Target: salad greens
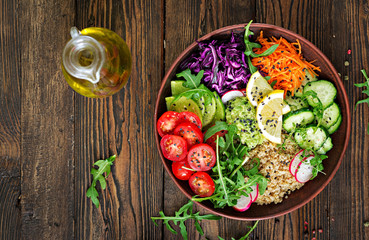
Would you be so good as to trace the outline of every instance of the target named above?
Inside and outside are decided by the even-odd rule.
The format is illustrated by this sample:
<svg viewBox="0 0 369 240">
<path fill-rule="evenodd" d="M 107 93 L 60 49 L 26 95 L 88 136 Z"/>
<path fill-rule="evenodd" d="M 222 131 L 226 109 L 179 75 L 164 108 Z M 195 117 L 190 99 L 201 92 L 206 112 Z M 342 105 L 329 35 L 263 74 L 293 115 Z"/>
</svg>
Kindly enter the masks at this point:
<svg viewBox="0 0 369 240">
<path fill-rule="evenodd" d="M 151 217 L 151 218 L 156 226 L 158 226 L 158 225 L 155 220 L 163 220 L 163 222 L 166 226 L 168 230 L 172 232 L 173 234 L 177 234 L 177 233 L 172 227 L 169 222 L 171 221 L 176 225 L 180 224 L 179 225 L 181 234 L 184 240 L 188 239 L 187 230 L 186 226 L 185 225 L 185 221 L 189 219 L 194 219 L 195 221 L 196 230 L 202 235 L 204 234 L 204 233 L 199 223 L 199 221 L 204 220 L 218 220 L 222 218 L 221 216 L 217 216 L 212 214 L 204 215 L 200 215 L 199 211 L 198 213 L 193 213 L 193 201 L 190 200 L 188 203 L 183 206 L 176 212 L 175 211 L 175 216 L 166 216 L 161 210 L 160 213 L 159 211 L 160 217 Z"/>
<path fill-rule="evenodd" d="M 212 196 L 199 198 L 195 196 L 191 200 L 201 202 L 209 199 L 213 203 L 215 208 L 223 208 L 226 206 L 233 206 L 237 204 L 237 201 L 242 195 L 247 196 L 252 192 L 252 186 L 259 184 L 260 195 L 264 193 L 267 185 L 267 180 L 265 177 L 258 173 L 258 167 L 260 163 L 257 158 L 252 168 L 248 171 L 242 167 L 249 159 L 248 156 L 248 148 L 242 144 L 236 143 L 238 136 L 236 135 L 237 127 L 216 121 L 216 124 L 208 130 L 209 134 L 206 134 L 205 139 L 209 137 L 210 133 L 222 130 L 226 130 L 225 138 L 217 136 L 216 145 L 216 151 L 217 159 L 216 166 L 212 169 L 214 173 L 212 176 L 215 184 L 215 190 Z M 246 182 L 244 176 L 248 176 L 248 180 Z"/>
<path fill-rule="evenodd" d="M 250 234 L 251 234 L 258 224 L 259 222 L 259 220 L 257 220 L 252 227 L 246 226 L 251 229 L 245 234 L 247 235 L 245 235 L 238 240 L 244 240 L 248 239 Z M 218 235 L 219 240 L 224 240 L 224 238 L 222 238 L 219 236 Z M 234 240 L 236 239 L 232 237 L 231 239 Z"/>
<path fill-rule="evenodd" d="M 318 174 L 319 172 L 325 174 L 323 171 L 324 169 L 323 163 L 322 163 L 324 159 L 328 158 L 328 156 L 323 154 L 319 154 L 315 151 L 312 149 L 305 149 L 302 155 L 303 157 L 304 158 L 310 156 L 312 152 L 314 156 L 310 161 L 310 165 L 313 167 L 312 174 L 313 174 L 310 180 L 314 179 Z"/>
<path fill-rule="evenodd" d="M 367 82 L 354 84 L 355 86 L 360 88 L 362 87 L 366 87 L 366 89 L 361 91 L 365 94 L 368 96 L 368 98 L 358 101 L 355 106 L 355 111 L 356 109 L 358 104 L 365 103 L 367 103 L 369 107 L 369 78 L 367 75 L 366 71 L 363 68 L 361 71 L 366 81 Z M 369 124 L 368 122 L 367 132 L 369 135 Z"/>
<path fill-rule="evenodd" d="M 90 198 L 97 208 L 99 207 L 98 192 L 97 193 L 96 186 L 98 180 L 103 191 L 106 187 L 106 181 L 105 179 L 107 178 L 111 171 L 111 166 L 112 166 L 115 159 L 116 159 L 116 155 L 114 155 L 104 160 L 99 160 L 92 165 L 100 167 L 97 169 L 93 168 L 91 169 L 91 173 L 93 176 L 93 180 L 91 185 L 88 189 L 86 193 L 86 196 Z M 105 172 L 105 178 L 103 174 L 104 174 Z"/>
</svg>

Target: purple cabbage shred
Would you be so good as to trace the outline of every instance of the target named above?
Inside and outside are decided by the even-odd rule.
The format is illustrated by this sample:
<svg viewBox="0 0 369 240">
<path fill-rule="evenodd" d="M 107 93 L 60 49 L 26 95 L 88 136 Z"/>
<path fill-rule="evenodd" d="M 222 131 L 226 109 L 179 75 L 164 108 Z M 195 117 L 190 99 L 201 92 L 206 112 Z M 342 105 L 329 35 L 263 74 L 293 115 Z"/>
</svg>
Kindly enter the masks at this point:
<svg viewBox="0 0 369 240">
<path fill-rule="evenodd" d="M 227 41 L 223 40 L 214 40 L 210 42 L 198 42 L 199 50 L 193 54 L 181 63 L 180 68 L 182 71 L 188 68 L 195 74 L 204 69 L 204 75 L 201 81 L 210 89 L 215 91 L 221 96 L 226 92 L 230 90 L 241 89 L 245 88 L 251 75 L 248 66 L 246 62 L 247 60 L 244 53 L 245 47 L 243 36 L 231 33 L 231 39 Z"/>
</svg>

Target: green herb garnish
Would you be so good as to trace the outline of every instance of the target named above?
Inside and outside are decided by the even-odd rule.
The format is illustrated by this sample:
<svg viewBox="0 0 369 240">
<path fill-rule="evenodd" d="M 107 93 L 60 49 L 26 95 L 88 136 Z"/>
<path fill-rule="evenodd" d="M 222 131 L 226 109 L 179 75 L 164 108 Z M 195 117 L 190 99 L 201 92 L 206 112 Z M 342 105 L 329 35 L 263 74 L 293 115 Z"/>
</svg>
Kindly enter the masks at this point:
<svg viewBox="0 0 369 240">
<path fill-rule="evenodd" d="M 185 225 L 185 221 L 189 219 L 194 219 L 195 221 L 196 230 L 202 235 L 204 234 L 202 229 L 199 223 L 199 221 L 204 220 L 218 220 L 222 218 L 221 216 L 217 216 L 212 214 L 204 215 L 200 215 L 199 211 L 198 213 L 193 213 L 193 201 L 190 200 L 188 203 L 183 206 L 176 212 L 175 211 L 175 216 L 166 216 L 164 215 L 163 211 L 159 211 L 160 217 L 151 217 L 151 218 L 157 227 L 158 225 L 155 220 L 163 220 L 163 222 L 166 226 L 168 230 L 174 234 L 178 234 L 177 233 L 170 224 L 169 222 L 171 221 L 176 225 L 180 224 L 179 225 L 180 229 L 181 236 L 182 234 L 183 239 L 188 240 L 187 229 Z"/>
<path fill-rule="evenodd" d="M 358 101 L 355 106 L 355 111 L 356 109 L 358 104 L 365 103 L 367 103 L 369 107 L 369 78 L 367 75 L 366 71 L 363 68 L 361 71 L 366 81 L 367 82 L 354 84 L 355 86 L 360 88 L 362 87 L 366 87 L 366 89 L 361 91 L 365 94 L 368 96 L 368 98 Z M 369 124 L 368 122 L 367 132 L 369 135 Z"/>
<path fill-rule="evenodd" d="M 251 57 L 255 58 L 256 57 L 262 57 L 267 56 L 271 54 L 276 50 L 279 45 L 280 44 L 276 44 L 272 46 L 266 50 L 262 53 L 261 54 L 257 54 L 253 52 L 253 48 L 261 48 L 261 45 L 255 42 L 251 42 L 249 38 L 255 34 L 249 29 L 252 22 L 252 19 L 245 28 L 244 43 L 245 43 L 246 49 L 244 53 L 247 56 L 249 68 L 252 75 L 254 73 L 258 70 L 257 69 L 255 66 L 254 67 L 251 61 Z"/>
<path fill-rule="evenodd" d="M 93 176 L 93 180 L 91 185 L 88 189 L 86 193 L 86 196 L 90 198 L 97 208 L 99 207 L 98 192 L 96 189 L 97 180 L 98 182 L 99 180 L 102 191 L 103 190 L 105 190 L 106 186 L 106 181 L 105 179 L 107 178 L 111 171 L 111 166 L 112 166 L 115 159 L 116 159 L 116 155 L 114 155 L 104 160 L 99 160 L 92 165 L 97 166 L 98 166 L 98 169 L 93 168 L 91 169 L 91 173 Z M 104 174 L 105 172 L 105 176 L 104 178 Z"/>
<path fill-rule="evenodd" d="M 319 172 L 325 174 L 323 171 L 324 169 L 323 163 L 322 163 L 324 159 L 328 158 L 328 156 L 319 154 L 315 151 L 311 149 L 305 149 L 302 155 L 304 157 L 302 158 L 307 157 L 311 155 L 311 151 L 312 152 L 314 156 L 310 161 L 310 165 L 313 167 L 312 174 L 313 175 L 311 179 L 310 180 L 314 179 L 318 174 Z"/>
<path fill-rule="evenodd" d="M 251 234 L 258 224 L 259 220 L 257 220 L 252 227 L 248 226 L 246 226 L 250 229 L 247 233 L 247 234 L 240 238 L 239 240 L 244 240 L 248 239 L 250 234 Z M 219 236 L 218 235 L 219 240 L 225 240 L 225 239 Z M 232 237 L 231 240 L 236 240 L 236 239 Z"/>
<path fill-rule="evenodd" d="M 187 88 L 194 89 L 199 87 L 200 83 L 204 73 L 204 70 L 202 70 L 196 75 L 194 75 L 192 74 L 190 69 L 187 69 L 175 75 L 178 77 L 182 77 L 187 81 L 183 83 L 183 86 Z"/>
<path fill-rule="evenodd" d="M 211 174 L 215 184 L 215 190 L 212 196 L 200 198 L 195 196 L 191 200 L 201 202 L 209 199 L 213 203 L 215 208 L 223 208 L 226 206 L 233 206 L 237 204 L 237 201 L 242 195 L 247 196 L 252 192 L 252 186 L 259 184 L 259 190 L 262 195 L 267 187 L 267 179 L 258 173 L 259 162 L 256 158 L 257 163 L 249 170 L 244 169 L 243 166 L 249 160 L 248 155 L 248 149 L 246 146 L 237 143 L 238 137 L 236 133 L 237 129 L 236 125 L 217 122 L 214 126 L 208 129 L 208 132 L 213 133 L 223 130 L 227 131 L 225 138 L 218 136 L 216 141 L 217 165 L 212 169 L 215 174 Z M 249 177 L 246 183 L 244 175 L 245 176 Z"/>
</svg>

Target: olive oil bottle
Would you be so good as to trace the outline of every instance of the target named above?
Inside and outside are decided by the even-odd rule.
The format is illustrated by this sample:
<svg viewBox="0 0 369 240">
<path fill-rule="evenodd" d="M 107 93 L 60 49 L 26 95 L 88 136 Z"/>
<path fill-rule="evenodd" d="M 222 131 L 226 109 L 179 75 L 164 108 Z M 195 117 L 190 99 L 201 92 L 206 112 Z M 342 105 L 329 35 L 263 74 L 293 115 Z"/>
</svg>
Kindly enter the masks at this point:
<svg viewBox="0 0 369 240">
<path fill-rule="evenodd" d="M 93 27 L 84 29 L 80 31 L 76 28 L 72 26 L 71 31 L 72 39 L 66 45 L 63 51 L 62 62 L 62 70 L 68 84 L 78 93 L 84 96 L 94 98 L 101 98 L 113 95 L 126 85 L 131 71 L 131 55 L 127 45 L 123 39 L 113 31 L 103 28 L 99 28 Z"/>
</svg>

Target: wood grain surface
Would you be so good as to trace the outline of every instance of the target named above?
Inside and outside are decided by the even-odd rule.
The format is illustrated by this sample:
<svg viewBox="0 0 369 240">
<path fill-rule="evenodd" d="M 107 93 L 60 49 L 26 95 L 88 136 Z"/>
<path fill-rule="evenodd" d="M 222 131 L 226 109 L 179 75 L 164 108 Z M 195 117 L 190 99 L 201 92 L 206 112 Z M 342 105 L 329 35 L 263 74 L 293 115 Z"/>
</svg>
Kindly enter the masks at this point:
<svg viewBox="0 0 369 240">
<path fill-rule="evenodd" d="M 75 1 L 37 0 L 21 1 L 2 0 L 0 5 L 0 239 L 181 239 L 181 235 L 172 235 L 160 221 L 156 227 L 149 217 L 159 216 L 159 210 L 170 216 L 188 201 L 164 171 L 155 143 L 154 106 L 163 76 L 180 53 L 196 39 L 220 27 L 251 21 L 273 24 L 289 29 L 303 36 L 316 45 L 331 61 L 341 75 L 348 95 L 352 112 L 352 132 L 349 146 L 340 168 L 331 182 L 320 194 L 304 207 L 284 216 L 259 222 L 249 239 L 369 239 L 369 228 L 363 224 L 369 221 L 369 136 L 366 131 L 369 120 L 369 107 L 363 104 L 354 111 L 355 103 L 366 96 L 353 84 L 365 81 L 359 70 L 365 68 L 369 73 L 369 1 L 329 0 L 273 0 L 235 0 L 142 1 L 87 0 Z M 114 96 L 104 99 L 88 99 L 73 92 L 65 82 L 60 67 L 62 50 L 69 38 L 70 26 L 76 26 L 80 29 L 92 26 L 105 27 L 117 32 L 127 43 L 131 51 L 133 64 L 132 73 L 127 86 Z M 201 224 L 206 235 L 200 236 L 191 220 L 187 224 L 189 239 L 241 238 L 254 223 L 224 219 L 217 221 L 203 221 Z M 86 191 L 91 183 L 90 169 L 95 161 L 108 157 L 117 154 L 106 190 L 98 189 L 101 206 L 97 209 L 86 196 Z M 205 210 L 195 207 L 196 211 L 206 214 Z"/>
</svg>

